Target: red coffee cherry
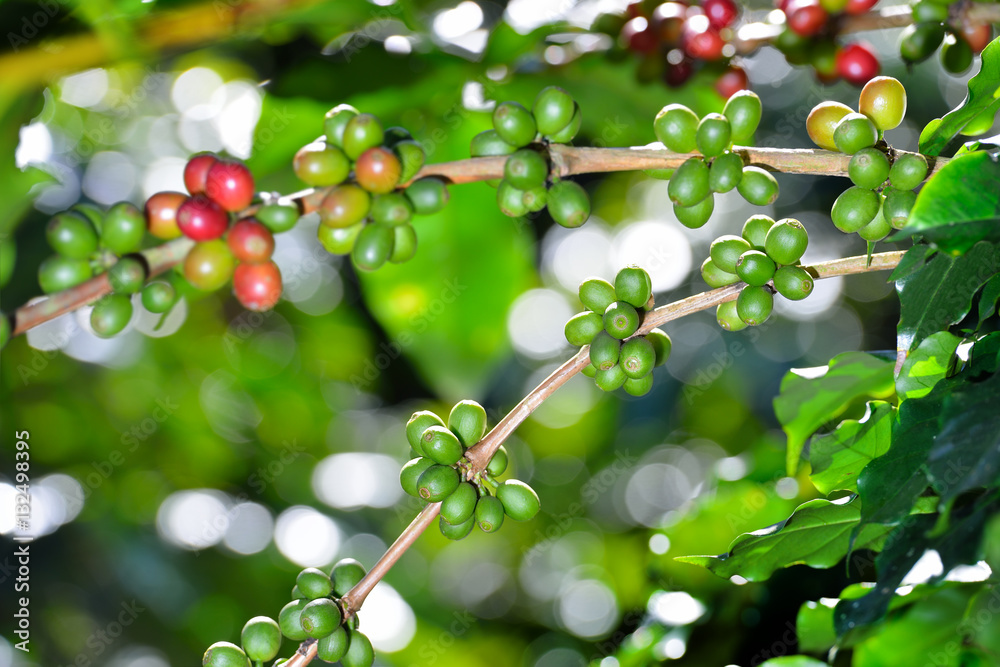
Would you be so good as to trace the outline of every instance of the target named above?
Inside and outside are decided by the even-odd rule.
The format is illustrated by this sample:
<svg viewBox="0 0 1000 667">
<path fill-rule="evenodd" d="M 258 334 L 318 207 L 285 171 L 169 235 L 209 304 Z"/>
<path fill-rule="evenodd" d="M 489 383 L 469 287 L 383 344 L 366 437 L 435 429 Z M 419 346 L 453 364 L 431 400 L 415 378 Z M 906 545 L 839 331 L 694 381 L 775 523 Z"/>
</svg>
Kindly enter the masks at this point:
<svg viewBox="0 0 1000 667">
<path fill-rule="evenodd" d="M 850 14 L 860 14 L 868 11 L 876 4 L 878 0 L 848 0 L 847 4 L 845 8 L 845 13 Z"/>
<path fill-rule="evenodd" d="M 639 16 L 628 21 L 623 27 L 620 34 L 620 41 L 627 48 L 638 53 L 648 54 L 653 52 L 658 48 L 659 42 L 657 37 L 651 28 L 649 22 L 646 18 Z"/>
<path fill-rule="evenodd" d="M 219 160 L 209 169 L 207 174 L 205 192 L 209 197 L 217 202 L 224 210 L 232 212 L 239 211 L 249 206 L 253 198 L 254 192 L 254 180 L 249 170 L 240 162 Z"/>
<path fill-rule="evenodd" d="M 827 13 L 822 7 L 817 0 L 790 0 L 785 9 L 788 27 L 796 33 L 805 37 L 810 37 L 819 33 L 825 26 L 829 18 Z"/>
<path fill-rule="evenodd" d="M 738 7 L 733 0 L 704 0 L 702 3 L 702 9 L 708 18 L 711 25 L 719 30 L 729 27 L 735 20 L 739 13 Z"/>
<path fill-rule="evenodd" d="M 190 158 L 185 167 L 183 176 L 186 188 L 191 195 L 200 194 L 205 192 L 207 175 L 209 170 L 218 160 L 216 155 L 209 153 L 201 153 Z"/>
<path fill-rule="evenodd" d="M 853 43 L 844 46 L 837 55 L 837 70 L 844 79 L 857 86 L 863 85 L 879 74 L 880 65 L 874 50 L 865 43 Z"/>
<path fill-rule="evenodd" d="M 663 79 L 665 83 L 672 87 L 681 87 L 693 75 L 694 71 L 693 61 L 689 58 L 679 49 L 675 49 L 668 54 L 668 60 Z M 680 54 L 680 58 L 676 62 L 672 62 L 669 57 L 673 54 Z"/>
<path fill-rule="evenodd" d="M 970 23 L 963 21 L 961 26 L 960 33 L 972 48 L 974 54 L 979 54 L 993 40 L 993 29 L 991 23 Z"/>
<path fill-rule="evenodd" d="M 154 194 L 147 201 L 145 205 L 145 215 L 147 227 L 150 234 L 161 239 L 168 240 L 177 238 L 182 235 L 176 219 L 178 208 L 189 198 L 182 193 L 166 191 Z"/>
<path fill-rule="evenodd" d="M 244 307 L 249 310 L 261 312 L 272 309 L 280 298 L 282 291 L 282 283 L 280 271 L 273 261 L 249 264 L 243 263 L 238 265 L 233 276 L 233 289 L 236 297 Z"/>
<path fill-rule="evenodd" d="M 712 27 L 707 16 L 701 15 L 695 15 L 688 18 L 685 22 L 682 34 L 683 48 L 690 57 L 703 60 L 716 60 L 720 58 L 726 44 L 716 28 Z"/>
<path fill-rule="evenodd" d="M 374 194 L 385 194 L 391 192 L 399 182 L 401 171 L 401 163 L 393 152 L 380 146 L 366 150 L 360 155 L 355 165 L 355 179 L 362 188 Z"/>
<path fill-rule="evenodd" d="M 229 232 L 227 239 L 228 245 L 234 257 L 240 262 L 257 263 L 269 260 L 273 252 L 275 243 L 273 235 L 267 227 L 253 218 L 248 218 L 237 221 Z"/>
<path fill-rule="evenodd" d="M 714 87 L 721 97 L 728 100 L 731 96 L 740 91 L 749 89 L 749 82 L 746 72 L 741 68 L 732 64 L 717 80 Z"/>
<path fill-rule="evenodd" d="M 221 237 L 228 227 L 229 221 L 228 215 L 217 202 L 200 193 L 189 198 L 178 208 L 176 216 L 179 229 L 186 236 L 196 241 L 206 241 Z"/>
</svg>

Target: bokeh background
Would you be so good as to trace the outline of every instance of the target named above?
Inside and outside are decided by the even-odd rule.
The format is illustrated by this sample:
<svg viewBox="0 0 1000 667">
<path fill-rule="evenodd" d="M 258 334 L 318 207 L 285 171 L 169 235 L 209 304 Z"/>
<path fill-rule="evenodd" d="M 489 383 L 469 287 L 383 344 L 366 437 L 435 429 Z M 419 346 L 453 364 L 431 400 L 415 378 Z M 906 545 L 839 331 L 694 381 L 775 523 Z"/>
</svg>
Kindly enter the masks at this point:
<svg viewBox="0 0 1000 667">
<path fill-rule="evenodd" d="M 686 230 L 673 218 L 664 183 L 638 172 L 580 177 L 595 203 L 586 227 L 565 231 L 546 217 L 515 221 L 498 213 L 493 189 L 482 183 L 455 187 L 447 210 L 418 222 L 420 248 L 414 261 L 362 276 L 318 246 L 312 217 L 278 238 L 276 260 L 287 282 L 283 301 L 269 314 L 245 313 L 227 292 L 186 298 L 163 325 L 137 317 L 125 335 L 102 341 L 88 331 L 88 309 L 62 317 L 12 341 L 2 353 L 0 500 L 0 600 L 13 599 L 13 430 L 30 430 L 34 541 L 31 547 L 31 654 L 13 650 L 10 614 L 0 617 L 0 665 L 155 667 L 198 664 L 204 648 L 218 640 L 235 641 L 251 615 L 278 615 L 299 569 L 353 556 L 369 567 L 418 510 L 397 485 L 398 470 L 409 452 L 401 427 L 415 409 L 446 413 L 457 399 L 478 399 L 495 421 L 572 352 L 562 336 L 563 323 L 580 308 L 575 288 L 586 276 L 610 277 L 627 262 L 648 268 L 659 304 L 705 290 L 697 271 L 714 237 L 737 231 L 752 213 L 799 218 L 811 233 L 805 263 L 865 252 L 863 241 L 836 233 L 827 215 L 843 179 L 778 175 L 782 196 L 772 208 L 751 207 L 734 192 L 718 197 L 714 217 L 702 230 Z M 770 404 L 787 369 L 820 365 L 842 351 L 893 349 L 898 304 L 884 273 L 822 281 L 804 303 L 779 302 L 767 325 L 735 334 L 720 331 L 710 311 L 668 325 L 675 349 L 648 396 L 605 395 L 579 376 L 546 401 L 508 443 L 513 473 L 538 490 L 544 510 L 536 520 L 454 543 L 429 530 L 372 593 L 360 616 L 382 665 L 593 665 L 750 665 L 795 648 L 791 628 L 800 603 L 838 594 L 847 580 L 844 571 L 781 571 L 769 582 L 726 581 L 672 557 L 725 551 L 735 535 L 775 523 L 816 492 L 807 481 L 783 476 L 784 442 Z M 301 189 L 289 165 L 296 150 L 322 133 L 323 112 L 343 101 L 409 129 L 436 162 L 467 157 L 470 138 L 488 127 L 495 100 L 530 102 L 541 86 L 559 84 L 577 97 L 585 117 L 577 145 L 626 146 L 653 142 L 652 118 L 668 102 L 683 102 L 703 115 L 723 106 L 706 73 L 679 90 L 638 80 L 634 61 L 606 57 L 601 39 L 584 31 L 598 13 L 622 9 L 624 2 L 549 0 L 405 2 L 401 0 L 260 1 L 6 0 L 0 6 L 5 37 L 0 58 L 0 229 L 9 279 L 0 295 L 7 312 L 37 295 L 47 217 L 82 200 L 102 206 L 181 188 L 186 156 L 209 149 L 247 160 L 261 190 L 291 193 Z M 824 98 L 856 105 L 858 91 L 844 83 L 824 88 L 767 46 L 741 62 L 765 105 L 759 145 L 806 148 L 805 115 Z M 881 55 L 884 70 L 911 90 L 907 120 L 886 137 L 896 147 L 913 149 L 921 126 L 963 100 L 967 78 L 944 75 L 935 58 L 907 71 L 894 48 L 898 29 L 865 34 Z M 770 9 L 761 2 L 746 17 L 763 18 Z"/>
</svg>

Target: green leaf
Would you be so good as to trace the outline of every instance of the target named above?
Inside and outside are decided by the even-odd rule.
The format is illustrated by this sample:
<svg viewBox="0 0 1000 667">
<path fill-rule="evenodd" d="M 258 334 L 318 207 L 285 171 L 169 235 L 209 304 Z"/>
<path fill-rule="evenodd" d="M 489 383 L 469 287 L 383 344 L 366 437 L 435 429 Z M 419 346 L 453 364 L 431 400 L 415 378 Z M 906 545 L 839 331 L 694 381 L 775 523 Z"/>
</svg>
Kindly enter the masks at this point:
<svg viewBox="0 0 1000 667">
<path fill-rule="evenodd" d="M 975 245 L 964 255 L 956 257 L 942 253 L 936 254 L 921 268 L 896 282 L 901 308 L 897 348 L 911 350 L 932 333 L 944 330 L 963 319 L 970 311 L 973 297 L 983 284 L 1000 270 L 1000 252 L 995 244 L 980 242 Z"/>
<path fill-rule="evenodd" d="M 810 479 L 821 493 L 828 494 L 836 490 L 857 491 L 857 478 L 862 469 L 873 459 L 885 453 L 890 447 L 894 407 L 887 402 L 869 402 L 865 416 L 860 420 L 845 420 L 831 433 L 814 437 L 810 443 L 809 458 L 812 469 Z"/>
<path fill-rule="evenodd" d="M 919 141 L 919 152 L 931 156 L 938 156 L 949 142 L 953 138 L 973 119 L 988 108 L 999 103 L 997 99 L 1000 88 L 1000 38 L 994 40 L 983 49 L 980 71 L 968 81 L 968 95 L 961 105 L 947 114 L 942 118 L 931 121 L 921 133 Z"/>
<path fill-rule="evenodd" d="M 834 625 L 834 607 L 824 602 L 807 601 L 800 606 L 796 619 L 796 634 L 799 650 L 814 652 L 821 652 L 826 651 L 833 647 L 836 642 L 837 637 Z"/>
<path fill-rule="evenodd" d="M 839 355 L 832 359 L 826 372 L 818 377 L 803 377 L 802 371 L 791 370 L 783 379 L 779 395 L 774 401 L 775 413 L 787 436 L 786 467 L 789 474 L 793 475 L 797 469 L 801 453 L 807 439 L 821 426 L 842 414 L 851 402 L 860 397 L 885 398 L 893 393 L 892 363 L 864 353 L 850 352 Z"/>
<path fill-rule="evenodd" d="M 900 262 L 889 277 L 889 282 L 898 281 L 906 277 L 919 270 L 937 253 L 937 249 L 929 245 L 924 244 L 920 244 L 912 247 L 906 252 Z"/>
<path fill-rule="evenodd" d="M 938 381 L 944 378 L 952 367 L 955 352 L 962 339 L 947 332 L 939 332 L 929 336 L 914 350 L 909 353 L 896 380 L 896 392 L 900 399 L 917 398 L 927 395 Z"/>
<path fill-rule="evenodd" d="M 986 284 L 981 291 L 978 309 L 979 319 L 979 327 L 981 328 L 984 321 L 993 315 L 997 312 L 997 305 L 1000 300 L 1000 275 L 994 275 Z"/>
<path fill-rule="evenodd" d="M 800 655 L 794 655 L 792 656 L 786 656 L 776 657 L 759 664 L 759 667 L 828 667 L 827 663 L 812 657 Z"/>
<path fill-rule="evenodd" d="M 974 376 L 984 373 L 992 374 L 1000 368 L 1000 332 L 993 332 L 976 341 L 970 352 L 967 367 L 969 374 Z"/>
<path fill-rule="evenodd" d="M 904 228 L 892 237 L 892 241 L 919 235 L 947 251 L 964 252 L 977 242 L 985 239 L 996 240 L 1000 237 L 1000 167 L 996 157 L 985 152 L 976 152 L 953 159 L 932 177 L 921 190 Z"/>
<path fill-rule="evenodd" d="M 800 505 L 788 519 L 773 526 L 739 536 L 732 544 L 728 553 L 717 556 L 698 556 L 678 557 L 679 561 L 702 566 L 722 577 L 741 576 L 750 581 L 764 581 L 777 569 L 799 564 L 804 564 L 814 568 L 829 568 L 841 561 L 848 551 L 851 533 L 860 520 L 860 503 L 856 498 L 850 502 L 815 499 Z M 872 525 L 863 530 L 856 547 L 878 550 L 884 537 L 891 529 Z"/>
</svg>

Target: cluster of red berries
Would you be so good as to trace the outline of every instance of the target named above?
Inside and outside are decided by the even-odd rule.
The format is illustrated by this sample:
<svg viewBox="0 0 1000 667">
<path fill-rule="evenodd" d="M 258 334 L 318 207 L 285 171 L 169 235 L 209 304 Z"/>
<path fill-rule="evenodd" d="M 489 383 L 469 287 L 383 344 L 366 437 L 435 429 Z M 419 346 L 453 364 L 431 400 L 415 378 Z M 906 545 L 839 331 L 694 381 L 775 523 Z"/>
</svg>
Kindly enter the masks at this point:
<svg viewBox="0 0 1000 667">
<path fill-rule="evenodd" d="M 199 154 L 190 159 L 184 170 L 184 181 L 189 195 L 177 192 L 157 192 L 146 201 L 145 210 L 148 232 L 154 236 L 167 240 L 184 236 L 196 242 L 183 262 L 183 276 L 196 288 L 207 291 L 218 289 L 232 279 L 234 294 L 244 307 L 257 311 L 269 310 L 276 304 L 282 293 L 282 281 L 279 269 L 271 258 L 275 246 L 272 230 L 255 218 L 236 219 L 236 214 L 248 207 L 254 196 L 254 180 L 249 170 L 241 162 L 221 159 L 213 154 Z"/>
<path fill-rule="evenodd" d="M 727 98 L 737 91 L 749 87 L 745 71 L 730 61 L 736 50 L 730 42 L 734 36 L 732 27 L 740 12 L 734 0 L 701 0 L 700 4 L 690 4 L 685 0 L 673 0 L 664 2 L 644 0 L 630 4 L 623 14 L 608 14 L 599 16 L 591 29 L 610 35 L 616 42 L 613 52 L 620 55 L 630 51 L 642 59 L 637 76 L 642 81 L 661 79 L 671 87 L 681 86 L 694 74 L 699 63 L 718 73 L 716 88 L 720 95 Z"/>
</svg>

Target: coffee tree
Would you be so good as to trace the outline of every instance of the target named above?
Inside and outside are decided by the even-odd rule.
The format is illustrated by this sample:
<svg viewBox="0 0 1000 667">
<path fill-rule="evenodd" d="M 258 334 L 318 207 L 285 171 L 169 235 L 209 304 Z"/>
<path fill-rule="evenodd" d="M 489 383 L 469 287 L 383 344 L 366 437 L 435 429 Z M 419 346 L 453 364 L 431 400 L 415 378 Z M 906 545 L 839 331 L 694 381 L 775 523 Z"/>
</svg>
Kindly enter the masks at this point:
<svg viewBox="0 0 1000 667">
<path fill-rule="evenodd" d="M 316 660 L 355 666 L 467 660 L 469 651 L 537 664 L 718 664 L 785 665 L 1000 665 L 997 569 L 1000 565 L 1000 319 L 1000 169 L 994 129 L 1000 92 L 1000 4 L 926 1 L 876 8 L 872 1 L 790 0 L 773 9 L 712 0 L 695 3 L 641 1 L 610 13 L 539 17 L 513 2 L 501 18 L 468 1 L 452 8 L 344 3 L 330 9 L 259 6 L 188 7 L 125 21 L 136 34 L 155 34 L 156 20 L 181 29 L 203 21 L 203 39 L 224 41 L 234 33 L 280 45 L 300 33 L 326 40 L 330 63 L 310 57 L 274 68 L 251 146 L 204 150 L 197 124 L 225 92 L 195 100 L 182 78 L 220 76 L 182 64 L 171 92 L 188 155 L 144 197 L 113 198 L 89 175 L 135 132 L 138 100 L 103 137 L 79 130 L 107 110 L 108 80 L 129 70 L 112 60 L 51 61 L 34 81 L 28 64 L 60 49 L 13 46 L 0 60 L 15 89 L 54 86 L 37 120 L 7 97 L 5 114 L 22 129 L 7 234 L 0 247 L 5 422 L 87 447 L 90 467 L 35 435 L 7 481 L 17 507 L 28 507 L 33 478 L 49 467 L 90 525 L 149 524 L 194 553 L 221 542 L 241 516 L 230 509 L 215 526 L 205 503 L 190 505 L 187 518 L 208 532 L 184 537 L 169 494 L 204 486 L 237 488 L 229 505 L 260 507 L 267 518 L 263 545 L 254 551 L 223 542 L 246 562 L 214 554 L 196 586 L 211 605 L 190 602 L 181 645 L 203 640 L 205 667 L 300 666 Z M 101 379 L 89 400 L 134 402 L 139 386 L 199 384 L 196 407 L 161 407 L 120 437 L 125 453 L 69 427 L 57 385 L 89 376 L 41 335 L 68 317 L 91 346 L 173 332 L 181 354 L 143 362 L 120 346 L 76 358 L 141 370 L 120 387 Z M 404 527 L 382 553 L 264 551 L 271 529 L 269 509 L 327 501 L 347 525 L 347 511 L 370 505 L 373 530 L 394 529 L 389 505 L 344 497 L 393 498 Z M 516 572 L 529 601 L 485 608 L 476 628 L 443 629 L 426 571 L 435 555 L 439 581 L 461 566 L 448 553 Z M 864 335 L 809 368 L 789 368 L 809 355 L 795 342 L 796 310 L 838 295 L 823 286 L 850 276 L 869 285 L 853 316 Z M 32 159 L 32 137 L 58 127 L 103 149 L 74 155 L 90 200 L 57 207 Z M 578 348 L 519 397 L 497 360 L 508 355 L 503 334 L 550 337 L 552 313 L 567 305 L 562 349 Z M 625 260 L 598 231 L 634 218 L 637 193 L 644 192 L 658 221 L 700 255 L 700 271 L 689 271 L 682 252 L 665 261 L 643 246 Z M 360 611 L 383 578 L 412 595 L 425 633 L 415 648 L 368 636 L 387 620 Z M 352 278 L 353 312 L 304 310 L 297 333 L 279 315 L 324 265 Z M 33 648 L 22 634 L 23 664 L 92 664 L 105 649 L 55 631 L 77 612 L 60 602 L 36 626 L 59 648 Z M 131 533 L 107 529 L 126 556 L 114 569 L 141 598 L 170 597 L 175 562 L 133 552 Z M 547 271 L 583 277 L 554 306 L 511 308 L 536 282 L 532 230 L 545 235 Z M 244 463 L 274 450 L 282 427 L 314 439 L 311 416 L 320 404 L 338 415 L 318 444 L 305 446 L 241 480 Z M 329 451 L 390 452 L 398 467 L 390 482 L 335 455 L 313 464 Z M 644 462 L 570 485 L 598 445 L 600 466 L 633 450 L 649 450 Z M 766 72 L 802 65 L 825 87 L 805 97 Z M 965 98 L 937 115 L 926 91 L 933 68 Z M 432 526 L 444 541 L 477 544 L 463 553 L 438 544 L 419 565 L 408 552 Z M 467 280 L 485 305 L 439 322 Z M 319 373 L 285 372 L 296 335 L 309 343 L 297 364 L 325 366 Z M 539 417 L 569 384 L 581 405 Z M 208 576 L 226 579 L 234 568 L 245 583 L 219 598 Z M 356 415 L 388 424 L 367 447 Z M 389 59 L 435 72 L 412 81 L 386 65 Z M 157 46 L 188 48 L 197 40 L 175 28 Z M 42 537 L 21 511 L 7 534 Z M 378 350 L 356 331 L 379 325 L 389 334 Z M 461 278 L 437 300 L 427 294 L 457 269 Z M 185 615 L 177 603 L 156 608 L 176 626 Z M 9 309 L 11 296 L 31 294 L 35 279 L 43 296 Z M 337 93 L 317 76 L 328 69 L 347 82 Z M 494 572 L 486 566 L 460 584 L 473 589 Z M 725 347 L 721 359 L 698 352 L 718 339 Z M 409 409 L 424 387 L 441 397 Z M 747 384 L 741 404 L 732 394 L 732 376 Z M 266 564 L 275 585 L 251 585 Z M 532 609 L 531 601 L 554 601 L 558 614 Z M 300 523 L 299 544 L 322 541 Z M 351 31 L 331 37 L 319 17 Z M 319 398 L 294 398 L 303 380 Z M 195 665 L 200 653 L 181 647 L 175 653 Z M 562 593 L 540 591 L 566 573 Z M 184 363 L 186 379 L 157 367 Z M 171 444 L 201 429 L 192 446 Z M 508 552 L 502 568 L 484 554 Z M 400 355 L 417 369 L 398 373 Z M 310 84 L 289 84 L 300 69 Z M 287 254 L 308 239 L 312 251 Z"/>
</svg>

